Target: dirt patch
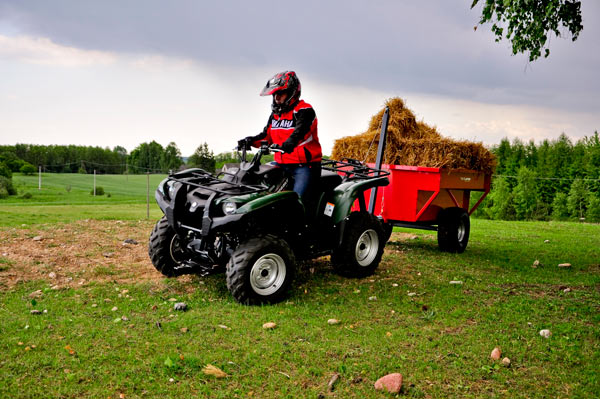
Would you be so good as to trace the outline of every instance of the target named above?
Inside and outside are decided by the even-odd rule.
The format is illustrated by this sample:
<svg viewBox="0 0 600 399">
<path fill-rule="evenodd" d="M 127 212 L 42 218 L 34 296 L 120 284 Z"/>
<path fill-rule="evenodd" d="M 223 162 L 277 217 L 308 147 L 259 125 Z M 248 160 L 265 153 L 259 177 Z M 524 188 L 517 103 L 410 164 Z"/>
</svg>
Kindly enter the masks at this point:
<svg viewBox="0 0 600 399">
<path fill-rule="evenodd" d="M 148 254 L 148 240 L 154 221 L 109 221 L 83 220 L 72 223 L 60 225 L 47 225 L 30 229 L 18 229 L 14 228 L 0 231 L 0 257 L 4 267 L 0 269 L 0 287 L 10 288 L 21 282 L 37 280 L 45 280 L 56 289 L 67 287 L 78 287 L 87 285 L 91 282 L 106 282 L 129 283 L 159 281 L 165 278 L 152 266 Z M 125 243 L 125 240 L 133 240 L 138 243 Z"/>
</svg>

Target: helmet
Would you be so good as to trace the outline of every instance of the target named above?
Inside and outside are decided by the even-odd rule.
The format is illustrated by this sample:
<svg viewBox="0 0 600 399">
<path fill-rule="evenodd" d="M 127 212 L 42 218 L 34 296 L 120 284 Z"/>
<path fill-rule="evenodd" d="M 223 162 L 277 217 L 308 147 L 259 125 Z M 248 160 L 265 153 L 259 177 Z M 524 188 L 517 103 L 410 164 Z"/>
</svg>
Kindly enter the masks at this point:
<svg viewBox="0 0 600 399">
<path fill-rule="evenodd" d="M 270 79 L 267 82 L 260 94 L 262 96 L 272 95 L 280 91 L 285 91 L 289 94 L 286 100 L 283 104 L 276 104 L 274 99 L 272 105 L 272 109 L 274 113 L 279 114 L 288 110 L 298 101 L 301 93 L 301 85 L 299 79 L 294 71 L 285 71 L 276 74 Z"/>
</svg>

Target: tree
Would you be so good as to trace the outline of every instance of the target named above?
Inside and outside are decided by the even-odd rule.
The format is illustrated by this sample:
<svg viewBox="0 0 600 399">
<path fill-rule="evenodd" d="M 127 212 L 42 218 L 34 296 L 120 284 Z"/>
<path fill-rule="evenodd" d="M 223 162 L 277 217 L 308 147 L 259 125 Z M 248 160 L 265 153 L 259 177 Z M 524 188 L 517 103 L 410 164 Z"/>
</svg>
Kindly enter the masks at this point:
<svg viewBox="0 0 600 399">
<path fill-rule="evenodd" d="M 555 220 L 564 220 L 568 219 L 569 215 L 567 204 L 567 197 L 566 193 L 558 192 L 555 197 L 552 204 L 552 218 Z"/>
<path fill-rule="evenodd" d="M 578 218 L 583 218 L 585 214 L 587 207 L 587 191 L 583 180 L 579 179 L 575 179 L 572 184 L 569 193 L 567 201 L 567 205 L 571 216 Z"/>
<path fill-rule="evenodd" d="M 188 162 L 189 166 L 197 167 L 201 168 L 209 172 L 213 173 L 215 170 L 216 161 L 213 153 L 208 147 L 207 143 L 203 143 L 196 149 L 193 155 L 189 157 Z"/>
<path fill-rule="evenodd" d="M 576 41 L 583 27 L 580 7 L 582 2 L 575 0 L 484 0 L 481 17 L 478 24 L 492 23 L 491 31 L 495 34 L 496 42 L 501 41 L 506 28 L 505 38 L 511 42 L 513 55 L 520 53 L 528 53 L 529 61 L 534 61 L 539 58 L 544 50 L 544 57 L 548 57 L 550 51 L 547 43 L 549 34 L 554 33 L 557 37 L 561 36 L 561 27 L 567 28 L 572 37 L 572 41 Z M 473 0 L 471 8 L 476 6 L 481 0 Z"/>
<path fill-rule="evenodd" d="M 538 201 L 535 172 L 531 171 L 525 167 L 521 167 L 519 170 L 517 180 L 517 184 L 513 191 L 514 195 L 514 203 L 516 214 L 518 220 L 531 219 L 536 208 L 537 202 Z"/>
<path fill-rule="evenodd" d="M 494 180 L 493 186 L 489 196 L 489 200 L 493 204 L 487 210 L 488 213 L 491 219 L 514 220 L 515 218 L 515 213 L 513 195 L 510 190 L 509 184 L 505 178 L 500 177 Z"/>
<path fill-rule="evenodd" d="M 177 146 L 174 142 L 170 142 L 165 149 L 162 156 L 161 162 L 161 166 L 164 172 L 169 170 L 176 171 L 183 163 L 181 157 L 181 153 Z"/>
<path fill-rule="evenodd" d="M 132 151 L 129 157 L 128 162 L 132 169 L 133 173 L 143 173 L 148 171 L 156 173 L 157 171 L 161 171 L 161 161 L 164 151 L 163 147 L 155 141 L 148 143 L 142 143 Z"/>
<path fill-rule="evenodd" d="M 597 196 L 592 196 L 589 202 L 588 208 L 586 214 L 586 221 L 590 222 L 594 222 L 596 223 L 600 222 L 600 198 L 596 197 Z"/>
</svg>

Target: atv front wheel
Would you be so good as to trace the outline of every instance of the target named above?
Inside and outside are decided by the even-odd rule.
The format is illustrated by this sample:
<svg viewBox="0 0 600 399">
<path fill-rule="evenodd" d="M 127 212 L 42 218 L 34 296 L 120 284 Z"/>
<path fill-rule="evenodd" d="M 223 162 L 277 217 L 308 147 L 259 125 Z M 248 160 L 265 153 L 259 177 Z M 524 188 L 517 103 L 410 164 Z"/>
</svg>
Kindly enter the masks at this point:
<svg viewBox="0 0 600 399">
<path fill-rule="evenodd" d="M 151 234 L 149 241 L 148 253 L 155 268 L 164 275 L 168 277 L 172 277 L 183 274 L 176 269 L 185 261 L 184 257 L 185 253 L 181 247 L 180 242 L 178 237 L 168 223 L 167 219 L 163 216 L 156 224 Z"/>
<path fill-rule="evenodd" d="M 366 212 L 353 212 L 349 216 L 344 229 L 344 234 L 341 246 L 332 253 L 331 260 L 332 264 L 336 272 L 342 275 L 350 277 L 364 277 L 373 274 L 381 260 L 385 243 L 385 234 L 381 224 L 375 216 Z"/>
<path fill-rule="evenodd" d="M 295 257 L 287 242 L 270 234 L 250 239 L 240 244 L 231 256 L 226 268 L 226 278 L 227 286 L 235 300 L 243 304 L 254 305 L 279 302 L 283 299 L 294 276 L 295 270 Z"/>
</svg>

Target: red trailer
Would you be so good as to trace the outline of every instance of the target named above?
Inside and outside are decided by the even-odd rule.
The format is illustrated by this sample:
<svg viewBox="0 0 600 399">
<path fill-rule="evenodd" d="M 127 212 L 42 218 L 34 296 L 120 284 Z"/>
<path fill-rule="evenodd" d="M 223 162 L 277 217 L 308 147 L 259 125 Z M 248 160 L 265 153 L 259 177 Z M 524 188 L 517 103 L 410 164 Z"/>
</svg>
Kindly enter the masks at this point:
<svg viewBox="0 0 600 399">
<path fill-rule="evenodd" d="M 465 170 L 382 164 L 380 169 L 390 172 L 389 178 L 390 184 L 377 190 L 376 198 L 373 213 L 383 219 L 389 230 L 394 226 L 433 230 L 438 230 L 438 242 L 440 249 L 450 252 L 463 252 L 467 246 L 470 228 L 470 222 L 469 217 L 483 200 L 490 190 L 491 175 L 471 170 Z M 484 193 L 476 203 L 471 206 L 470 195 L 471 191 L 480 191 Z M 371 192 L 365 194 L 365 199 L 369 205 Z"/>
</svg>

